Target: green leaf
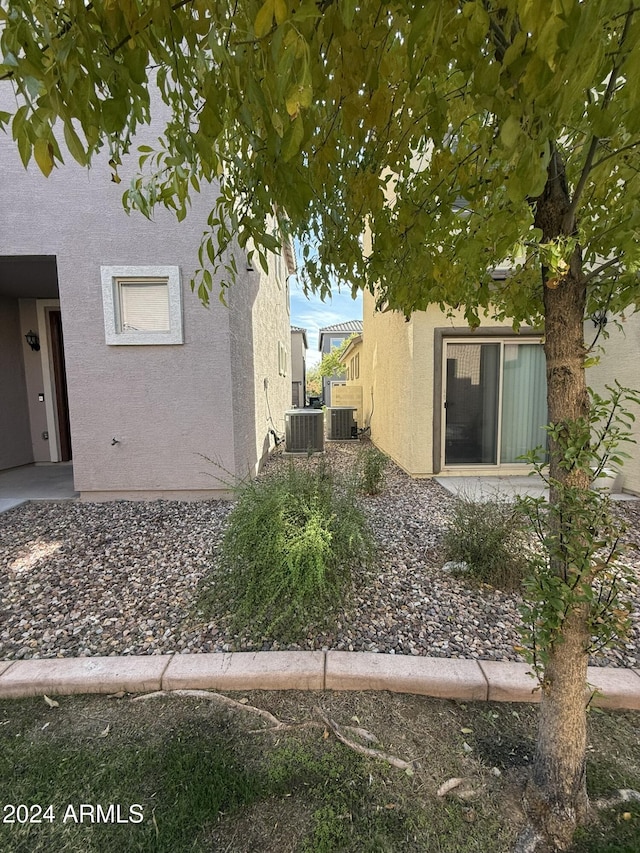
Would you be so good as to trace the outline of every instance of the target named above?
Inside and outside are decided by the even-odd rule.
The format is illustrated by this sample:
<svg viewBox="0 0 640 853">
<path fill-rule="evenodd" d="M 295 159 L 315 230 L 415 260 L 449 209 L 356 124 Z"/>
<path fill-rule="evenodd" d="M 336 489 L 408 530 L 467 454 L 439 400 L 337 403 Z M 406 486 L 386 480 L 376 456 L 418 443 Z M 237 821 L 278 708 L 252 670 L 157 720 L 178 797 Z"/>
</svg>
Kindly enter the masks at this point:
<svg viewBox="0 0 640 853">
<path fill-rule="evenodd" d="M 478 92 L 486 94 L 490 94 L 494 93 L 499 83 L 500 75 L 500 67 L 498 63 L 494 62 L 488 62 L 484 61 L 478 63 L 474 71 L 474 80 L 475 86 Z"/>
<path fill-rule="evenodd" d="M 301 115 L 298 115 L 292 122 L 285 135 L 282 147 L 282 155 L 285 162 L 291 160 L 299 151 L 304 135 L 304 125 Z"/>
<path fill-rule="evenodd" d="M 142 48 L 134 47 L 136 48 L 124 50 L 124 62 L 130 73 L 133 81 L 138 84 L 143 84 L 146 80 L 146 73 L 148 58 L 148 54 L 146 50 Z"/>
<path fill-rule="evenodd" d="M 123 128 L 127 119 L 127 103 L 122 99 L 117 99 L 111 98 L 102 102 L 102 118 L 104 123 L 104 127 L 107 133 L 119 133 Z"/>
<path fill-rule="evenodd" d="M 24 167 L 26 168 L 31 158 L 32 152 L 32 145 L 27 135 L 22 133 L 17 139 L 18 150 Z"/>
<path fill-rule="evenodd" d="M 304 21 L 315 20 L 321 17 L 322 13 L 321 13 L 315 0 L 303 0 L 299 7 L 293 10 L 293 18 L 296 23 Z"/>
<path fill-rule="evenodd" d="M 521 128 L 520 119 L 515 115 L 511 114 L 502 125 L 500 133 L 500 139 L 506 149 L 511 150 L 515 148 L 522 132 Z"/>
<path fill-rule="evenodd" d="M 28 107 L 23 105 L 15 113 L 12 123 L 12 135 L 14 140 L 18 141 L 20 136 L 26 135 L 25 127 L 28 114 Z"/>
<path fill-rule="evenodd" d="M 346 29 L 351 29 L 353 25 L 356 8 L 356 0 L 341 0 L 340 5 L 340 9 L 342 20 Z"/>
<path fill-rule="evenodd" d="M 215 139 L 219 135 L 223 128 L 223 124 L 217 110 L 207 103 L 200 113 L 200 129 L 209 139 Z"/>
<path fill-rule="evenodd" d="M 69 151 L 74 158 L 80 165 L 85 166 L 87 163 L 87 159 L 85 150 L 77 134 L 69 122 L 64 124 L 64 135 L 66 144 Z"/>
</svg>

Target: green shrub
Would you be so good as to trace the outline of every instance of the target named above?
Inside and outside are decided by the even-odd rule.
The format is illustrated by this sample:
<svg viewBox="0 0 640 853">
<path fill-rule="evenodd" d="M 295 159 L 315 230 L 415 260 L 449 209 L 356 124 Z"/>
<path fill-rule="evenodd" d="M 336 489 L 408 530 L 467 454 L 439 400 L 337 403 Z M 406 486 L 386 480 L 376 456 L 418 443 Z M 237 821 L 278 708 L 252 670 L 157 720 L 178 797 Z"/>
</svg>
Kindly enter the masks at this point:
<svg viewBox="0 0 640 853">
<path fill-rule="evenodd" d="M 443 538 L 443 550 L 446 560 L 466 564 L 464 574 L 476 580 L 504 589 L 513 589 L 519 586 L 529 570 L 529 564 L 524 521 L 517 506 L 505 499 L 497 498 L 479 502 L 463 497 L 456 497 L 453 503 L 450 521 Z"/>
<path fill-rule="evenodd" d="M 364 448 L 359 452 L 356 465 L 359 477 L 359 487 L 365 494 L 372 495 L 378 494 L 382 489 L 384 485 L 385 475 L 385 471 L 389 461 L 388 457 L 374 446 Z"/>
<path fill-rule="evenodd" d="M 240 488 L 217 559 L 217 565 L 206 583 L 206 591 L 200 602 L 201 609 L 219 614 L 225 611 L 232 614 L 232 630 L 253 639 L 302 640 L 310 628 L 317 630 L 330 625 L 337 606 L 343 601 L 350 584 L 352 567 L 368 561 L 372 552 L 372 541 L 364 516 L 355 503 L 352 487 L 337 481 L 322 460 L 314 469 L 297 468 L 292 464 L 287 468 L 246 483 Z"/>
</svg>

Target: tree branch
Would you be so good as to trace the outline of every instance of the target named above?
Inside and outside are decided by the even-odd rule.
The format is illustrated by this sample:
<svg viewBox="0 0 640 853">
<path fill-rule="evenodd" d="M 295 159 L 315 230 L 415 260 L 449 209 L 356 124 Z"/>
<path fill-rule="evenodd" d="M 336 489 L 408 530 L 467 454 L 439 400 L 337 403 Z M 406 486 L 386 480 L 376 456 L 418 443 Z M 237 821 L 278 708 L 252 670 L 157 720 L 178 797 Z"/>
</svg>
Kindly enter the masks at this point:
<svg viewBox="0 0 640 853">
<path fill-rule="evenodd" d="M 608 160 L 613 158 L 619 155 L 623 152 L 640 146 L 640 139 L 621 147 L 610 152 L 606 155 L 602 157 L 595 161 L 592 165 L 592 169 L 596 168 L 600 165 Z"/>
<path fill-rule="evenodd" d="M 336 722 L 328 718 L 320 708 L 316 708 L 315 711 L 328 728 L 341 743 L 358 753 L 371 758 L 384 761 L 393 766 L 412 775 L 417 763 L 414 761 L 406 761 L 395 756 L 372 748 L 366 747 L 354 741 L 347 738 L 342 732 Z"/>
<path fill-rule="evenodd" d="M 563 221 L 563 230 L 566 235 L 572 234 L 575 229 L 575 216 L 583 192 L 586 186 L 588 178 L 594 166 L 594 159 L 601 138 L 594 134 L 592 138 L 582 171 L 570 204 Z M 626 14 L 625 24 L 619 41 L 618 48 L 601 106 L 601 113 L 606 110 L 613 97 L 617 83 L 617 77 L 620 66 L 617 57 L 628 35 L 634 11 L 632 7 Z"/>
<path fill-rule="evenodd" d="M 598 267 L 590 272 L 582 281 L 585 286 L 591 281 L 598 276 L 605 270 L 610 268 L 621 262 L 623 255 L 619 255 L 602 264 Z"/>
</svg>

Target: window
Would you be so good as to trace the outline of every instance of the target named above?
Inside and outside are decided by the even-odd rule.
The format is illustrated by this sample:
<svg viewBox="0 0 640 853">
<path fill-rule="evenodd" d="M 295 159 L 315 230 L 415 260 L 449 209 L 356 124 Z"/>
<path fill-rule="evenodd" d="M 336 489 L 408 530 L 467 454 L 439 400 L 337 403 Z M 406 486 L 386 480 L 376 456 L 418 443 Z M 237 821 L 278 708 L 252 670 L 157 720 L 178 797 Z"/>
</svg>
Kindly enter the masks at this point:
<svg viewBox="0 0 640 853">
<path fill-rule="evenodd" d="M 110 345 L 155 345 L 183 343 L 182 312 L 180 273 L 178 267 L 102 267 L 101 271 L 106 343 Z"/>
<path fill-rule="evenodd" d="M 344 338 L 338 337 L 340 338 L 330 338 L 330 350 L 332 350 L 341 346 L 344 341 Z"/>
<path fill-rule="evenodd" d="M 355 380 L 359 379 L 359 353 L 350 359 L 350 366 L 349 377 L 351 380 Z"/>
</svg>

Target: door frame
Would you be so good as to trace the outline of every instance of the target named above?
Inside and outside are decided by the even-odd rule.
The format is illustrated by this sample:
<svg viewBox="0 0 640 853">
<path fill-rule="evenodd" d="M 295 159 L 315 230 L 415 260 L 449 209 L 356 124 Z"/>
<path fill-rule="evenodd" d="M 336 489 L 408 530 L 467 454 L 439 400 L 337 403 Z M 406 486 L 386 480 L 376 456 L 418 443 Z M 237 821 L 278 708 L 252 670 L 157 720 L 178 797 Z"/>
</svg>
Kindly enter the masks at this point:
<svg viewBox="0 0 640 853">
<path fill-rule="evenodd" d="M 49 325 L 49 312 L 54 311 L 60 311 L 60 299 L 36 299 L 36 308 L 40 346 L 40 352 L 45 410 L 49 440 L 50 462 L 62 462 L 62 457 L 57 405 L 57 392 L 52 359 Z"/>
</svg>

